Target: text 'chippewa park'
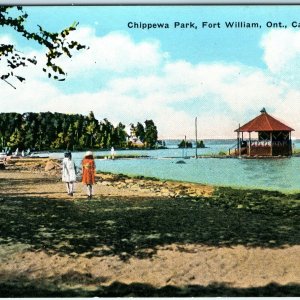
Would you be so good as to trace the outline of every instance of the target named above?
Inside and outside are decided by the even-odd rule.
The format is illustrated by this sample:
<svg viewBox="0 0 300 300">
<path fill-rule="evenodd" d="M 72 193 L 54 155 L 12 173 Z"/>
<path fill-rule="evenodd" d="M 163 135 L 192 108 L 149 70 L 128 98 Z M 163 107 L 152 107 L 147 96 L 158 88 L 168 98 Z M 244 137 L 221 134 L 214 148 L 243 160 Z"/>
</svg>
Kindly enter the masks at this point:
<svg viewBox="0 0 300 300">
<path fill-rule="evenodd" d="M 300 21 L 294 21 L 288 24 L 281 22 L 277 22 L 267 21 L 266 23 L 262 24 L 258 22 L 235 21 L 217 22 L 201 21 L 203 22 L 181 22 L 177 21 L 172 23 L 156 22 L 150 23 L 129 21 L 126 26 L 130 29 L 140 29 L 144 30 L 159 29 L 192 29 L 196 30 L 201 29 L 219 29 L 223 28 L 234 29 L 249 29 L 272 28 L 300 28 Z"/>
</svg>

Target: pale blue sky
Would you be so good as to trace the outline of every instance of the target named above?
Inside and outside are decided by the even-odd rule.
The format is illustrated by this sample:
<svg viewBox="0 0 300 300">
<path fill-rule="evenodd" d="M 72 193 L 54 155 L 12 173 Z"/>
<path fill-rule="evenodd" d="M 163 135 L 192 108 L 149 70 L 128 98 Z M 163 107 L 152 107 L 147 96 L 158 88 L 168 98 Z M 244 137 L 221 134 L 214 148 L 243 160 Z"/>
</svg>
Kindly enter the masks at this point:
<svg viewBox="0 0 300 300">
<path fill-rule="evenodd" d="M 262 50 L 259 44 L 262 35 L 270 29 L 263 26 L 261 30 L 237 29 L 230 29 L 223 28 L 214 30 L 206 29 L 196 31 L 192 30 L 176 29 L 149 30 L 129 29 L 126 24 L 130 21 L 141 21 L 145 23 L 168 23 L 172 24 L 177 21 L 201 23 L 203 21 L 217 22 L 234 21 L 259 22 L 263 25 L 270 20 L 276 22 L 281 21 L 288 24 L 296 20 L 300 12 L 300 6 L 232 6 L 227 6 L 112 6 L 101 6 L 51 7 L 31 7 L 25 8 L 30 14 L 30 21 L 32 21 L 32 29 L 36 28 L 36 24 L 41 24 L 54 31 L 62 28 L 77 21 L 83 26 L 91 26 L 95 28 L 97 36 L 102 36 L 113 31 L 124 31 L 129 33 L 136 42 L 146 39 L 159 39 L 164 50 L 170 52 L 173 59 L 186 59 L 193 63 L 205 61 L 234 61 L 255 66 L 263 67 L 262 57 Z"/>
<path fill-rule="evenodd" d="M 52 110 L 65 112 L 84 113 L 93 110 L 98 118 L 106 117 L 114 122 L 121 121 L 125 124 L 151 118 L 155 120 L 162 137 L 180 137 L 185 134 L 193 136 L 193 117 L 198 116 L 204 137 L 233 137 L 238 123 L 242 124 L 257 115 L 262 107 L 275 116 L 280 118 L 296 130 L 295 136 L 300 137 L 300 123 L 298 119 L 300 92 L 298 75 L 300 64 L 300 30 L 291 26 L 292 21 L 300 22 L 300 6 L 229 6 L 95 6 L 55 7 L 37 6 L 25 8 L 29 15 L 28 26 L 35 31 L 37 23 L 51 31 L 61 30 L 76 21 L 80 22 L 77 30 L 83 34 L 85 42 L 92 48 L 84 53 L 79 60 L 74 57 L 73 65 L 65 64 L 69 75 L 67 82 L 59 83 L 47 80 L 42 72 L 33 75 L 15 91 L 0 83 L 7 96 L 15 101 L 1 106 L 3 111 Z M 25 41 L 13 32 L 0 27 L 0 41 L 4 36 L 14 40 L 22 51 L 42 51 L 33 44 Z M 127 25 L 130 21 L 148 23 L 169 23 L 170 29 L 129 29 Z M 257 22 L 262 26 L 258 29 L 226 28 L 224 23 L 233 21 L 248 22 Z M 173 29 L 173 23 L 178 22 L 194 22 L 199 29 Z M 221 28 L 209 29 L 200 27 L 203 21 L 214 23 L 220 22 Z M 268 21 L 275 23 L 281 22 L 288 27 L 283 29 L 266 27 Z M 19 103 L 20 93 L 26 102 Z M 33 96 L 33 89 L 38 92 Z M 43 93 L 43 88 L 47 97 Z"/>
<path fill-rule="evenodd" d="M 282 20 L 289 23 L 295 19 L 295 7 L 261 6 L 178 6 L 174 7 L 170 6 L 101 6 L 79 6 L 75 7 L 30 7 L 26 9 L 30 14 L 30 21 L 32 21 L 32 29 L 36 29 L 36 23 L 41 24 L 54 31 L 69 25 L 78 20 L 81 26 L 91 26 L 95 28 L 97 36 L 102 36 L 113 31 L 122 31 L 127 32 L 138 42 L 147 39 L 156 39 L 160 40 L 163 50 L 169 52 L 173 59 L 185 59 L 193 63 L 212 61 L 233 61 L 263 67 L 262 57 L 262 50 L 259 46 L 259 42 L 263 33 L 269 30 L 268 28 L 250 31 L 248 29 L 230 30 L 223 28 L 216 30 L 205 29 L 201 30 L 169 29 L 157 30 L 153 29 L 149 30 L 129 29 L 127 25 L 129 21 L 140 21 L 146 23 L 167 23 L 172 24 L 177 21 L 201 23 L 203 21 L 218 22 L 233 21 L 260 22 L 264 24 L 270 20 Z"/>
</svg>

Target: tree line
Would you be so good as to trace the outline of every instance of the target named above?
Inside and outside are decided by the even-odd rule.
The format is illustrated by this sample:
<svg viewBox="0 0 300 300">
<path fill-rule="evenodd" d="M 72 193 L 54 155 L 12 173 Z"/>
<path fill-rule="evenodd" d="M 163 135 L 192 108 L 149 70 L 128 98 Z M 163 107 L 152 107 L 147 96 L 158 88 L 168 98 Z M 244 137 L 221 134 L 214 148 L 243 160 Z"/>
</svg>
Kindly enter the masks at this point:
<svg viewBox="0 0 300 300">
<path fill-rule="evenodd" d="M 120 122 L 115 126 L 106 119 L 106 118 L 99 122 L 91 111 L 87 116 L 79 114 L 69 114 L 45 112 L 39 113 L 28 112 L 23 114 L 17 113 L 0 113 L 0 148 L 4 149 L 8 148 L 12 150 L 17 149 L 22 150 L 33 149 L 38 151 L 47 150 L 70 150 L 101 149 L 108 149 L 112 146 L 116 148 L 132 148 L 136 145 L 130 140 L 126 130 L 126 126 Z M 131 124 L 134 134 L 141 133 L 141 137 L 137 136 L 143 143 L 143 147 L 148 148 L 154 148 L 157 143 L 157 128 L 152 120 L 145 120 L 145 126 L 139 122 L 136 126 Z"/>
</svg>

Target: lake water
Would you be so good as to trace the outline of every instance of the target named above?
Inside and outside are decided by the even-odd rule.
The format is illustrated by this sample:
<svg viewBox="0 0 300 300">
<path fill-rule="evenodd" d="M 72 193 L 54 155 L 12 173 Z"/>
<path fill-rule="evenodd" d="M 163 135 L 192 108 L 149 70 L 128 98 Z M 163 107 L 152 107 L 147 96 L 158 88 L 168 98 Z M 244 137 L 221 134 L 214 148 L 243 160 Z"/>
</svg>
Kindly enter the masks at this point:
<svg viewBox="0 0 300 300">
<path fill-rule="evenodd" d="M 150 158 L 124 159 L 115 160 L 107 159 L 96 160 L 96 164 L 97 170 L 106 172 L 119 173 L 130 175 L 140 175 L 159 178 L 224 186 L 229 186 L 251 188 L 259 188 L 275 190 L 292 191 L 300 191 L 300 157 L 285 158 L 279 159 L 246 159 L 230 158 L 226 159 L 214 158 L 196 158 L 183 159 L 182 156 L 195 156 L 195 149 L 182 150 L 177 148 L 177 142 L 172 141 L 167 144 L 170 149 L 154 150 L 122 150 L 116 152 L 117 154 L 146 155 Z M 221 151 L 227 151 L 236 142 L 233 140 L 213 140 L 204 142 L 208 148 L 202 149 L 198 149 L 198 155 L 205 154 L 217 154 Z M 77 152 L 72 154 L 77 165 L 79 165 L 84 153 Z M 111 151 L 95 151 L 94 155 L 102 155 L 109 156 Z M 294 143 L 296 148 L 300 149 L 300 141 L 296 140 Z M 185 162 L 183 164 L 178 164 L 179 159 Z"/>
</svg>

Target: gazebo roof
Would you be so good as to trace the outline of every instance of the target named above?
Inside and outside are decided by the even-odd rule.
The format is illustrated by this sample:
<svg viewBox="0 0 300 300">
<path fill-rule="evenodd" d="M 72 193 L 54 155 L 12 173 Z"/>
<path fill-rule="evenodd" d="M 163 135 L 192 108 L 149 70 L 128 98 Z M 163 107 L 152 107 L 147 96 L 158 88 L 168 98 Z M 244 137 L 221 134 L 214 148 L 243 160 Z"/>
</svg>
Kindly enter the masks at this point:
<svg viewBox="0 0 300 300">
<path fill-rule="evenodd" d="M 250 121 L 242 126 L 238 129 L 235 130 L 235 132 L 253 132 L 278 131 L 294 131 L 294 129 L 284 124 L 268 114 L 264 108 L 263 108 L 260 115 Z"/>
</svg>

